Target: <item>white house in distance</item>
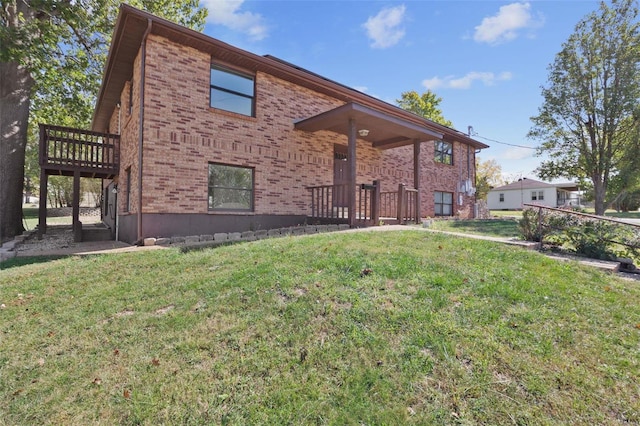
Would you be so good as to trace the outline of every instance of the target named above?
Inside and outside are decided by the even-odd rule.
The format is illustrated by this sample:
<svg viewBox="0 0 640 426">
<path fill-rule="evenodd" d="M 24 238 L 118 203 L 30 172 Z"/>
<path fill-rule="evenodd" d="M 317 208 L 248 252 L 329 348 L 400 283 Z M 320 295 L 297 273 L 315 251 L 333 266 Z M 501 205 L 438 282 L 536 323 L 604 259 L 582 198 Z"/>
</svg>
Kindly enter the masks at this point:
<svg viewBox="0 0 640 426">
<path fill-rule="evenodd" d="M 524 204 L 535 204 L 550 207 L 559 207 L 580 206 L 580 200 L 579 189 L 576 183 L 567 183 L 553 184 L 526 178 L 522 178 L 517 181 L 510 184 L 494 188 L 488 192 L 487 199 L 487 205 L 490 210 L 518 210 L 522 209 Z"/>
</svg>

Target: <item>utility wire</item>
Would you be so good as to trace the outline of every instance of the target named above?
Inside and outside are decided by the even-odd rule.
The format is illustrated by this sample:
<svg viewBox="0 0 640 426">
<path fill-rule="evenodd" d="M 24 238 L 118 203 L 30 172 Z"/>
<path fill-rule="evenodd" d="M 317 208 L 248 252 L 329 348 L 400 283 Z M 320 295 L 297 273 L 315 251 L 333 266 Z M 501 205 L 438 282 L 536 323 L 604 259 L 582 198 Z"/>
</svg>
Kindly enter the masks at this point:
<svg viewBox="0 0 640 426">
<path fill-rule="evenodd" d="M 526 146 L 514 144 L 503 142 L 485 137 L 479 135 L 474 133 L 472 136 L 492 142 L 504 145 L 521 148 L 536 150 L 538 148 L 534 147 Z"/>
</svg>

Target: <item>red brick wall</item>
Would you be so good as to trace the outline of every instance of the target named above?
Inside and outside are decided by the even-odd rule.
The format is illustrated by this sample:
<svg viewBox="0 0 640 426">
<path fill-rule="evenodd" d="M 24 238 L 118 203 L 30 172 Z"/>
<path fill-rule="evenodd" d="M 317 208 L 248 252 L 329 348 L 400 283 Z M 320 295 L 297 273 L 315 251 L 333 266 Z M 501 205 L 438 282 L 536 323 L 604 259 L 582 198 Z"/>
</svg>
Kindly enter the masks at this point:
<svg viewBox="0 0 640 426">
<path fill-rule="evenodd" d="M 209 75 L 211 60 L 209 55 L 151 34 L 147 44 L 143 168 L 143 213 L 207 213 L 207 182 L 209 162 L 255 167 L 255 214 L 309 214 L 310 195 L 306 187 L 333 183 L 333 143 L 348 145 L 346 136 L 325 132 L 310 133 L 294 130 L 294 121 L 340 106 L 343 102 L 260 72 L 256 76 L 256 118 L 209 108 Z M 357 183 L 381 179 L 383 191 L 395 190 L 400 182 L 413 187 L 413 146 L 383 151 L 373 148 L 368 142 L 357 141 Z M 461 170 L 466 179 L 466 147 L 455 143 L 453 167 L 434 163 L 434 142 L 424 142 L 421 151 L 423 216 L 434 216 L 433 190 L 456 192 Z M 131 167 L 132 183 L 132 212 L 137 212 L 137 143 L 140 57 L 137 57 L 133 74 L 134 94 L 133 111 L 130 117 L 123 111 L 120 188 L 124 189 L 125 168 Z M 453 209 L 469 211 L 474 197 L 465 197 L 464 209 L 456 204 Z M 129 102 L 128 86 L 122 92 L 122 110 Z M 124 197 L 121 190 L 120 211 L 124 211 Z M 464 168 L 459 168 L 458 159 L 464 159 Z"/>
</svg>

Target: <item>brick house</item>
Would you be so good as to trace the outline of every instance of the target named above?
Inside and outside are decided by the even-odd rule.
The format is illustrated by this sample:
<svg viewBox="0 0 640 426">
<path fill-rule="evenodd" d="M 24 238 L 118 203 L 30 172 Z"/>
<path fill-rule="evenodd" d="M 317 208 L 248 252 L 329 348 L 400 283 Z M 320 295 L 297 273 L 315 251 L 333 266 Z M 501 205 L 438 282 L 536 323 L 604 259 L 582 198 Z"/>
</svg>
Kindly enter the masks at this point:
<svg viewBox="0 0 640 426">
<path fill-rule="evenodd" d="M 256 55 L 123 4 L 117 21 L 91 130 L 119 136 L 119 154 L 115 172 L 105 178 L 105 223 L 118 231 L 118 238 L 131 243 L 142 238 L 265 229 L 317 222 L 341 222 L 356 226 L 396 221 L 418 221 L 421 217 L 443 215 L 474 217 L 475 152 L 487 146 L 453 129 L 432 122 L 360 92 L 276 58 Z"/>
</svg>

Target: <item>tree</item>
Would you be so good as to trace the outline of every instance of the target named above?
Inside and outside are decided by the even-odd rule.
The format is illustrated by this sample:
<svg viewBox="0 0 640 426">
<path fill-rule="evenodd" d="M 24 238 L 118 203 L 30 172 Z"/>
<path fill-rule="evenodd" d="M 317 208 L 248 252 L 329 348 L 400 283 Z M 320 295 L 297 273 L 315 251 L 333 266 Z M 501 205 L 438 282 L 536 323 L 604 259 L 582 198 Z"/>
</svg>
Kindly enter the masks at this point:
<svg viewBox="0 0 640 426">
<path fill-rule="evenodd" d="M 627 211 L 634 208 L 635 200 L 640 192 L 640 157 L 640 126 L 633 124 L 634 117 L 630 117 L 625 120 L 624 126 L 633 129 L 620 138 L 620 143 L 624 145 L 619 156 L 616 160 L 617 167 L 615 172 L 611 178 L 607 190 L 607 196 L 606 205 L 621 210 Z"/>
<path fill-rule="evenodd" d="M 494 187 L 500 186 L 504 184 L 504 181 L 502 177 L 502 171 L 501 167 L 494 158 L 483 162 L 479 157 L 476 157 L 476 199 L 486 199 L 488 192 Z"/>
<path fill-rule="evenodd" d="M 638 150 L 633 151 L 635 144 L 630 142 L 639 125 L 638 102 L 640 95 L 640 44 L 637 0 L 613 0 L 610 8 L 605 2 L 601 3 L 598 12 L 593 12 L 580 21 L 549 69 L 548 85 L 541 90 L 544 100 L 537 116 L 531 118 L 534 124 L 528 136 L 542 141 L 538 154 L 547 154 L 549 159 L 543 162 L 536 172 L 543 179 L 562 178 L 587 178 L 593 185 L 596 214 L 603 214 L 606 207 L 606 197 L 612 177 L 620 173 L 624 168 L 623 160 L 631 155 L 639 156 Z"/>
<path fill-rule="evenodd" d="M 401 99 L 397 99 L 396 101 L 399 107 L 406 110 L 440 124 L 448 127 L 452 127 L 452 123 L 443 117 L 442 112 L 438 107 L 442 99 L 428 89 L 427 92 L 420 95 L 415 91 L 402 92 Z"/>
<path fill-rule="evenodd" d="M 0 0 L 0 242 L 23 232 L 21 206 L 29 119 L 66 117 L 64 124 L 88 127 L 115 19 L 118 11 L 119 0 Z M 200 7 L 198 0 L 132 0 L 128 3 L 193 28 L 202 30 L 207 10 Z M 35 107 L 30 117 L 30 106 Z"/>
</svg>

